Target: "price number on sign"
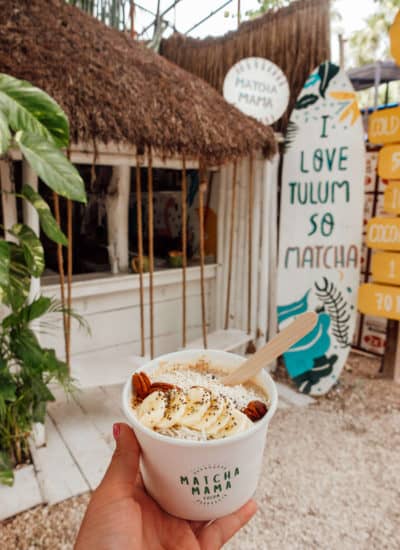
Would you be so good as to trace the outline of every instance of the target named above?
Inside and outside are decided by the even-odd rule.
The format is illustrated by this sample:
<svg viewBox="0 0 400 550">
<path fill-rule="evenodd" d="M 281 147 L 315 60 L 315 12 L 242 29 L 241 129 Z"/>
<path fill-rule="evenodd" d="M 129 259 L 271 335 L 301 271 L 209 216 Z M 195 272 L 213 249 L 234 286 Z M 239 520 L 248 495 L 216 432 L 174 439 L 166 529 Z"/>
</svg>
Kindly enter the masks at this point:
<svg viewBox="0 0 400 550">
<path fill-rule="evenodd" d="M 372 257 L 371 268 L 373 278 L 375 282 L 386 283 L 396 285 L 400 285 L 400 254 L 394 253 L 378 252 L 380 253 L 374 253 Z"/>
<path fill-rule="evenodd" d="M 378 173 L 380 177 L 384 179 L 393 180 L 400 179 L 400 145 L 386 145 L 380 150 L 378 160 Z"/>
<path fill-rule="evenodd" d="M 358 303 L 359 310 L 366 315 L 378 316 L 396 320 L 400 320 L 400 287 L 392 287 L 370 283 L 361 285 L 359 292 Z"/>
<path fill-rule="evenodd" d="M 384 209 L 386 212 L 395 213 L 395 214 L 400 213 L 400 182 L 390 182 L 385 190 L 384 195 Z"/>
</svg>

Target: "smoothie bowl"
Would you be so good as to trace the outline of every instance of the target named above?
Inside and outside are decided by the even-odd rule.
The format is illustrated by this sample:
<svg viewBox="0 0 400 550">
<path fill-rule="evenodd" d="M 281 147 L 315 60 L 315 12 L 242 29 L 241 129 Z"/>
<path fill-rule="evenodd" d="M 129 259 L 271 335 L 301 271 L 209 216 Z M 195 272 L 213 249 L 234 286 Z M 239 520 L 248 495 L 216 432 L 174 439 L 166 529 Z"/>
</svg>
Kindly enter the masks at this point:
<svg viewBox="0 0 400 550">
<path fill-rule="evenodd" d="M 214 350 L 185 350 L 159 357 L 149 362 L 131 376 L 124 387 L 122 399 L 124 413 L 133 429 L 142 449 L 140 469 L 146 489 L 164 510 L 175 516 L 190 520 L 212 520 L 237 510 L 254 494 L 259 480 L 268 425 L 277 407 L 277 393 L 275 384 L 269 375 L 263 371 L 244 385 L 226 386 L 221 382 L 223 375 L 239 367 L 245 358 L 230 353 Z"/>
</svg>

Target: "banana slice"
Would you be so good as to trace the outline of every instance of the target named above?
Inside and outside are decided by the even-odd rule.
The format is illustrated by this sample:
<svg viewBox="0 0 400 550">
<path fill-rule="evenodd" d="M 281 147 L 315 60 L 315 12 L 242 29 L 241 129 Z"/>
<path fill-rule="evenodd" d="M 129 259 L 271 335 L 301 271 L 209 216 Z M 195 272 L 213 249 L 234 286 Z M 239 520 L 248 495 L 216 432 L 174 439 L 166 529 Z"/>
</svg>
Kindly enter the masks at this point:
<svg viewBox="0 0 400 550">
<path fill-rule="evenodd" d="M 223 400 L 223 407 L 219 415 L 212 424 L 207 427 L 207 435 L 214 436 L 218 432 L 222 431 L 227 424 L 231 421 L 231 417 L 232 407 L 226 400 L 222 398 Z"/>
<path fill-rule="evenodd" d="M 171 390 L 165 394 L 166 396 L 166 407 L 163 418 L 157 423 L 157 427 L 161 429 L 169 428 L 177 424 L 179 424 L 181 419 L 185 412 L 187 404 L 186 398 L 183 392 L 179 390 Z"/>
<path fill-rule="evenodd" d="M 225 399 L 221 396 L 217 396 L 212 394 L 210 404 L 206 412 L 202 418 L 200 428 L 208 432 L 211 427 L 218 421 L 222 414 L 225 409 Z"/>
<path fill-rule="evenodd" d="M 205 388 L 201 387 L 191 387 L 186 394 L 187 403 L 185 412 L 180 420 L 180 424 L 197 430 L 201 430 L 202 419 L 209 407 L 211 402 L 211 392 Z"/>
<path fill-rule="evenodd" d="M 245 431 L 250 428 L 252 424 L 249 418 L 239 410 L 233 408 L 230 413 L 229 420 L 225 426 L 221 429 L 216 432 L 214 436 L 216 438 L 223 438 L 234 435 L 241 432 Z"/>
<path fill-rule="evenodd" d="M 143 425 L 147 427 L 152 428 L 158 425 L 163 418 L 165 414 L 166 408 L 166 397 L 164 393 L 160 391 L 156 391 L 149 394 L 143 401 L 140 405 L 137 410 L 137 415 L 138 419 Z"/>
</svg>

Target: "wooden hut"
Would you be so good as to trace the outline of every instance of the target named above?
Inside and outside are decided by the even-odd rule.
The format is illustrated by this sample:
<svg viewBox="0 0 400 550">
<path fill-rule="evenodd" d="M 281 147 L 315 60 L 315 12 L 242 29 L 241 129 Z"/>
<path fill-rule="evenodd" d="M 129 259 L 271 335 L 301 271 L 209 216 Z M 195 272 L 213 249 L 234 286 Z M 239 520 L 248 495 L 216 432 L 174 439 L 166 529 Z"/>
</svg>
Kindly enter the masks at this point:
<svg viewBox="0 0 400 550">
<path fill-rule="evenodd" d="M 0 71 L 28 81 L 42 88 L 58 101 L 69 117 L 72 140 L 68 154 L 84 176 L 89 198 L 88 208 L 74 205 L 72 213 L 61 203 L 61 221 L 69 217 L 72 248 L 67 256 L 82 269 L 72 272 L 72 307 L 85 317 L 91 326 L 91 338 L 73 329 L 70 336 L 72 370 L 83 386 L 119 382 L 145 352 L 159 354 L 186 345 L 206 332 L 216 334 L 222 348 L 231 349 L 252 340 L 260 330 L 258 321 L 259 279 L 268 276 L 266 262 L 263 275 L 258 268 L 262 235 L 260 209 L 267 204 L 269 168 L 268 163 L 276 148 L 272 130 L 245 116 L 231 106 L 208 84 L 154 53 L 122 33 L 104 26 L 93 18 L 60 0 L 0 0 Z M 207 195 L 203 194 L 206 181 L 213 181 L 210 201 L 215 204 L 216 257 L 204 266 L 204 252 L 185 269 L 153 269 L 154 247 L 154 199 L 158 182 L 184 195 L 190 175 L 197 197 L 192 202 L 194 224 L 207 215 Z M 150 259 L 150 273 L 130 273 L 132 254 L 137 253 L 140 234 L 140 205 L 138 201 L 141 194 L 150 206 L 142 214 L 148 222 L 148 232 L 144 231 L 144 249 Z M 38 231 L 38 221 L 34 212 L 3 205 L 3 221 L 9 227 L 20 216 Z M 23 160 L 14 155 L 14 180 L 17 187 L 23 180 L 40 189 L 41 184 Z M 41 290 L 46 295 L 61 295 L 54 270 L 42 277 Z M 60 330 L 56 335 L 43 337 L 47 344 L 55 346 L 60 354 L 63 350 L 63 338 Z M 10 188 L 12 179 L 3 165 L 2 188 Z M 226 342 L 219 331 L 232 327 L 237 331 Z M 54 265 L 55 250 L 47 248 L 47 264 Z M 93 217 L 99 221 L 89 240 L 87 233 Z M 264 234 L 263 248 L 268 249 L 268 238 Z M 98 269 L 101 253 L 103 257 L 103 271 Z M 37 282 L 32 285 L 34 294 L 40 289 Z M 99 253 L 94 260 L 91 256 L 94 248 Z M 182 210 L 188 202 L 181 200 Z M 231 314 L 235 303 L 237 314 Z M 181 230 L 180 239 L 188 231 Z"/>
<path fill-rule="evenodd" d="M 280 9 L 272 8 L 260 17 L 243 22 L 236 31 L 229 32 L 222 36 L 197 39 L 177 33 L 161 41 L 160 53 L 168 59 L 188 71 L 204 79 L 221 93 L 225 76 L 231 67 L 245 57 L 260 57 L 268 59 L 281 68 L 288 80 L 291 94 L 288 110 L 274 126 L 277 131 L 284 132 L 295 101 L 305 81 L 313 69 L 330 57 L 330 0 L 298 0 Z"/>
</svg>

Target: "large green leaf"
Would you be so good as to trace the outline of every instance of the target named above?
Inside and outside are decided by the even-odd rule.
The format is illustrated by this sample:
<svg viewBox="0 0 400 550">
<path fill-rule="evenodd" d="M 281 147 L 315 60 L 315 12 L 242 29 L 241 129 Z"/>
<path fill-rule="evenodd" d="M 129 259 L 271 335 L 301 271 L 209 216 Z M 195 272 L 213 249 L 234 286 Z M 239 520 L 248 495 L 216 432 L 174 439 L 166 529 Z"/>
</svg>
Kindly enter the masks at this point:
<svg viewBox="0 0 400 550">
<path fill-rule="evenodd" d="M 40 240 L 31 228 L 24 224 L 14 224 L 14 225 L 9 232 L 18 239 L 22 247 L 27 266 L 31 275 L 38 278 L 43 272 L 45 266 L 44 259 L 44 250 Z"/>
<path fill-rule="evenodd" d="M 32 187 L 25 183 L 22 188 L 22 196 L 31 203 L 38 213 L 41 227 L 45 234 L 52 240 L 57 243 L 67 246 L 68 242 L 67 238 L 61 230 L 52 214 L 49 206 L 41 196 L 40 194 L 35 191 Z"/>
<path fill-rule="evenodd" d="M 20 80 L 5 74 L 0 74 L 0 106 L 7 116 L 9 124 L 15 132 L 20 130 L 39 135 L 52 142 L 59 147 L 67 147 L 69 142 L 69 126 L 67 117 L 58 104 L 47 94 L 42 90 L 33 86 L 28 82 Z"/>
<path fill-rule="evenodd" d="M 30 370 L 37 371 L 43 371 L 45 360 L 44 351 L 40 346 L 36 336 L 32 330 L 26 327 L 21 329 L 12 331 L 12 337 L 10 340 L 10 347 L 15 356 L 22 362 L 23 366 Z"/>
<path fill-rule="evenodd" d="M 0 286 L 4 286 L 8 285 L 9 281 L 10 259 L 10 252 L 9 243 L 1 239 L 0 244 Z"/>
<path fill-rule="evenodd" d="M 52 300 L 49 298 L 44 296 L 40 296 L 39 298 L 33 301 L 30 305 L 26 306 L 24 315 L 27 321 L 30 322 L 38 318 L 47 313 L 50 308 L 52 304 Z"/>
<path fill-rule="evenodd" d="M 17 132 L 15 139 L 23 154 L 40 178 L 52 189 L 60 195 L 73 200 L 86 203 L 86 195 L 83 181 L 75 167 L 66 158 L 59 149 L 41 137 L 25 132 Z"/>
<path fill-rule="evenodd" d="M 0 451 L 0 484 L 6 485 L 8 486 L 12 486 L 14 481 L 14 477 L 11 460 L 9 456 L 6 451 Z"/>
<path fill-rule="evenodd" d="M 10 145 L 11 135 L 7 118 L 0 109 L 0 156 L 6 153 Z"/>
<path fill-rule="evenodd" d="M 30 287 L 31 277 L 25 258 L 22 247 L 10 242 L 8 243 L 10 250 L 10 265 L 9 280 L 8 284 L 1 287 L 3 292 L 2 300 L 11 307 L 13 311 L 18 310 L 25 302 L 28 296 Z"/>
<path fill-rule="evenodd" d="M 30 304 L 29 304 L 22 308 L 17 312 L 10 314 L 3 319 L 1 323 L 3 329 L 14 328 L 25 326 L 35 319 L 36 319 L 48 312 L 53 303 L 51 299 L 47 297 L 41 296 Z"/>
</svg>

